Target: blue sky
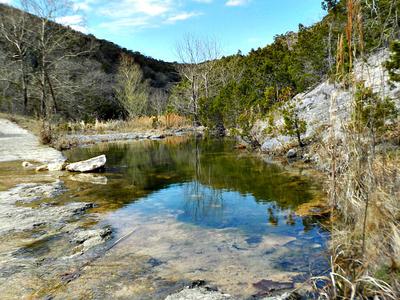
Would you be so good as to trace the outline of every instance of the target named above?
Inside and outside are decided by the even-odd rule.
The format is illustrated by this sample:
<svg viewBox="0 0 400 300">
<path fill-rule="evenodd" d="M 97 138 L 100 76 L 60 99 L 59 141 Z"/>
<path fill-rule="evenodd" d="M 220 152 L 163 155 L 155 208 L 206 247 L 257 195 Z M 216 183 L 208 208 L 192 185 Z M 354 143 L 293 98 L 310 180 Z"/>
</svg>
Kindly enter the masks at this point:
<svg viewBox="0 0 400 300">
<path fill-rule="evenodd" d="M 73 10 L 70 15 L 58 20 L 63 23 L 82 31 L 94 34 L 96 37 L 109 40 L 123 47 L 160 59 L 171 61 L 177 60 L 174 48 L 181 37 L 189 33 L 198 36 L 207 36 L 218 40 L 224 55 L 234 54 L 240 49 L 245 54 L 252 48 L 262 47 L 272 42 L 274 35 L 284 33 L 290 30 L 297 30 L 298 24 L 311 25 L 323 17 L 320 0 L 73 0 Z M 0 2 L 7 2 L 13 4 L 12 0 L 0 0 Z"/>
</svg>

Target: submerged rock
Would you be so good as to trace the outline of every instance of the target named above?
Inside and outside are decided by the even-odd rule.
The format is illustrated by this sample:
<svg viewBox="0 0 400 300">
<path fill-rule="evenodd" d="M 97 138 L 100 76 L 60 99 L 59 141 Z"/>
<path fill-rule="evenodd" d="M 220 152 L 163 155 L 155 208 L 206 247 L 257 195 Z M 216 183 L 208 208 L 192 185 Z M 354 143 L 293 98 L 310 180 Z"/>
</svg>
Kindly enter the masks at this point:
<svg viewBox="0 0 400 300">
<path fill-rule="evenodd" d="M 72 239 L 69 241 L 79 245 L 73 251 L 80 254 L 98 245 L 102 244 L 111 237 L 112 231 L 110 227 L 104 227 L 106 228 L 78 231 L 74 234 Z"/>
<path fill-rule="evenodd" d="M 262 298 L 262 300 L 298 300 L 302 299 L 302 298 L 299 294 L 295 293 L 290 293 L 288 292 L 281 295 L 275 296 L 273 296 Z M 306 298 L 304 298 L 304 299 L 308 299 Z"/>
<path fill-rule="evenodd" d="M 252 285 L 259 290 L 261 291 L 254 296 L 256 296 L 260 297 L 261 296 L 268 296 L 277 291 L 293 289 L 295 285 L 291 282 L 282 282 L 264 279 Z"/>
<path fill-rule="evenodd" d="M 69 164 L 66 166 L 66 170 L 67 170 L 71 172 L 91 172 L 96 171 L 104 167 L 106 163 L 106 157 L 105 155 L 101 155 L 87 160 Z"/>
<path fill-rule="evenodd" d="M 69 179 L 73 181 L 76 181 L 84 183 L 89 183 L 97 185 L 107 185 L 108 181 L 107 177 L 90 174 L 78 174 L 70 176 L 69 175 Z"/>
</svg>

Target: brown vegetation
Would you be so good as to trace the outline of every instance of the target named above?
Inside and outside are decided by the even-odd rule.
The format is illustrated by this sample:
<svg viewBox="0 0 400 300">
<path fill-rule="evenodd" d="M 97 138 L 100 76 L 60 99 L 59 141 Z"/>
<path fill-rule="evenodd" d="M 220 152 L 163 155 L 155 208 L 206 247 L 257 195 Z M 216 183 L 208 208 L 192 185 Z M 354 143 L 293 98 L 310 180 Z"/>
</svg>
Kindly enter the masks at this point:
<svg viewBox="0 0 400 300">
<path fill-rule="evenodd" d="M 370 90 L 366 90 L 362 83 L 356 81 L 353 76 L 352 63 L 356 54 L 355 51 L 349 51 L 348 57 L 344 58 L 344 54 L 340 55 L 337 62 L 338 70 L 344 70 L 344 64 L 348 69 L 345 74 L 337 74 L 337 83 L 348 86 L 353 95 L 352 112 L 352 119 L 338 131 L 334 129 L 336 115 L 332 115 L 331 137 L 321 150 L 320 155 L 325 164 L 329 166 L 329 201 L 331 208 L 331 271 L 329 276 L 315 278 L 316 282 L 322 281 L 326 284 L 319 291 L 321 299 L 395 299 L 400 299 L 400 201 L 400 174 L 398 170 L 399 160 L 398 154 L 389 152 L 384 148 L 378 153 L 376 145 L 378 140 L 382 141 L 396 133 L 388 124 L 398 124 L 393 109 L 388 100 Z M 344 53 L 344 43 L 350 49 L 363 49 L 362 19 L 358 0 L 347 0 L 348 21 L 346 31 L 346 43 L 342 42 L 338 44 L 338 53 Z M 335 99 L 332 95 L 331 111 L 335 111 Z"/>
</svg>

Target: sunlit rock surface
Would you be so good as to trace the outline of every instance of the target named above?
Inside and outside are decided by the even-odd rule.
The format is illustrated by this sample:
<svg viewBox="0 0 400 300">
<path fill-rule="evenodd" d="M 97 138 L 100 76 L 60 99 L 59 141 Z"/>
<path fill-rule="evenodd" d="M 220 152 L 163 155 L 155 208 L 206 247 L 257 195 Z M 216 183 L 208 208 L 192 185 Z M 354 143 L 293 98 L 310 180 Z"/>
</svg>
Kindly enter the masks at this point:
<svg viewBox="0 0 400 300">
<path fill-rule="evenodd" d="M 81 173 L 87 172 L 91 172 L 96 171 L 104 167 L 106 163 L 107 160 L 105 155 L 101 155 L 87 160 L 69 164 L 66 166 L 66 170 L 70 171 L 71 172 L 83 172 Z"/>
<path fill-rule="evenodd" d="M 310 138 L 316 135 L 321 135 L 322 139 L 327 139 L 330 133 L 328 129 L 332 120 L 335 131 L 340 137 L 343 123 L 349 118 L 352 101 L 352 93 L 338 85 L 328 80 L 306 92 L 298 95 L 293 99 L 299 108 L 299 117 L 307 122 L 307 131 L 302 138 Z M 366 87 L 371 87 L 373 91 L 385 97 L 389 97 L 395 101 L 397 107 L 400 107 L 400 85 L 396 84 L 390 83 L 388 73 L 382 64 L 389 58 L 389 52 L 385 49 L 370 56 L 365 63 L 358 62 L 355 66 L 354 73 L 357 80 L 364 82 Z M 265 134 L 266 130 L 269 126 L 267 121 L 260 120 L 255 125 L 253 129 L 253 134 L 258 140 L 262 146 L 261 149 L 266 152 L 278 150 L 290 144 L 296 144 L 296 139 L 292 137 L 282 135 L 274 136 L 269 136 Z M 277 115 L 275 119 L 275 125 L 282 124 L 282 117 Z"/>
<path fill-rule="evenodd" d="M 185 289 L 175 294 L 169 296 L 164 300 L 217 300 L 234 299 L 228 294 L 224 294 L 220 292 L 214 291 L 210 291 L 206 289 L 202 288 L 197 288 L 193 289 Z"/>
<path fill-rule="evenodd" d="M 42 162 L 43 163 L 47 163 L 52 161 L 63 160 L 64 158 L 61 152 L 47 146 L 40 145 L 38 138 L 31 133 L 14 123 L 4 119 L 0 119 L 0 162 L 21 160 Z"/>
</svg>

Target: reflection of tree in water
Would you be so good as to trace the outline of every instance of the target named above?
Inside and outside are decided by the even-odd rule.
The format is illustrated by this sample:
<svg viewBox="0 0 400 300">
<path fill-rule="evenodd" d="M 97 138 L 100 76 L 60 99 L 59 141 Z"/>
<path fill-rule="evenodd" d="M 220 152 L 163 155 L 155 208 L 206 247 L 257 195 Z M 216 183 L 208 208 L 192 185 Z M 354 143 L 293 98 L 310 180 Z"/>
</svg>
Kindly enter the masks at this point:
<svg viewBox="0 0 400 300">
<path fill-rule="evenodd" d="M 84 159 L 105 153 L 107 157 L 107 172 L 122 176 L 124 185 L 129 186 L 136 191 L 141 191 L 147 193 L 162 189 L 171 184 L 186 182 L 196 182 L 217 190 L 229 190 L 236 191 L 244 195 L 251 194 L 259 203 L 270 203 L 275 202 L 280 209 L 294 209 L 300 204 L 309 201 L 314 197 L 310 191 L 312 187 L 311 182 L 304 177 L 290 175 L 279 166 L 263 163 L 259 159 L 246 154 L 235 152 L 233 148 L 234 142 L 208 139 L 192 138 L 178 138 L 161 141 L 150 141 L 130 143 L 108 144 L 104 146 L 98 146 L 76 150 L 69 153 L 69 159 L 73 161 Z M 111 201 L 119 191 L 115 190 Z M 122 196 L 129 199 L 127 195 Z"/>
<path fill-rule="evenodd" d="M 293 226 L 295 225 L 295 219 L 296 217 L 292 211 L 289 211 L 288 215 L 287 216 L 286 224 Z"/>
<path fill-rule="evenodd" d="M 278 217 L 275 215 L 273 207 L 269 207 L 268 210 L 268 220 L 271 225 L 276 226 L 278 225 L 279 221 Z"/>
<path fill-rule="evenodd" d="M 194 221 L 200 221 L 206 218 L 210 217 L 217 220 L 222 218 L 223 214 L 223 202 L 222 191 L 218 189 L 215 189 L 202 185 L 199 181 L 201 177 L 203 180 L 207 177 L 206 181 L 211 182 L 210 171 L 206 174 L 202 174 L 203 169 L 201 163 L 201 154 L 200 141 L 201 137 L 197 136 L 195 139 L 193 162 L 194 160 L 194 180 L 185 185 L 184 196 L 184 203 L 183 208 L 186 216 L 190 217 Z"/>
<path fill-rule="evenodd" d="M 183 208 L 185 216 L 189 218 L 194 221 L 201 221 L 206 219 L 219 220 L 223 219 L 224 201 L 222 195 L 222 191 L 217 189 L 211 189 L 201 184 L 197 181 L 193 181 L 185 185 L 184 195 L 183 200 Z"/>
</svg>

